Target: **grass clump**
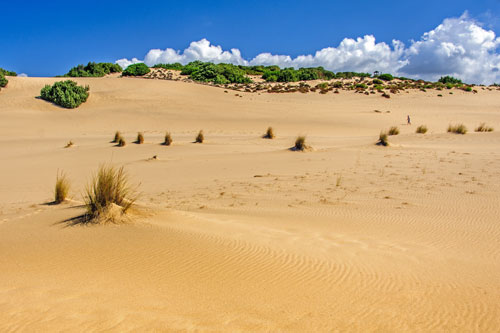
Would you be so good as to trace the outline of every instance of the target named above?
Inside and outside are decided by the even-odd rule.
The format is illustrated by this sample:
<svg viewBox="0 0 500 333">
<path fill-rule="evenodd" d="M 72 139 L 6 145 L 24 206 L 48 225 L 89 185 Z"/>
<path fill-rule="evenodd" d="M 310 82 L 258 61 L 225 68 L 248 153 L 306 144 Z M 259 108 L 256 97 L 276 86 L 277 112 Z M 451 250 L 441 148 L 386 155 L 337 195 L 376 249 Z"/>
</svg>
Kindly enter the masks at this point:
<svg viewBox="0 0 500 333">
<path fill-rule="evenodd" d="M 495 130 L 491 127 L 487 126 L 486 125 L 485 123 L 481 123 L 475 130 L 475 132 L 491 132 Z"/>
<path fill-rule="evenodd" d="M 68 195 L 70 186 L 68 181 L 64 173 L 58 173 L 56 179 L 56 181 L 54 193 L 54 202 L 55 204 L 59 204 L 66 200 Z"/>
<path fill-rule="evenodd" d="M 263 136 L 263 138 L 268 139 L 273 139 L 275 138 L 275 134 L 273 129 L 272 127 L 268 127 L 267 131 L 266 132 Z"/>
<path fill-rule="evenodd" d="M 389 145 L 388 140 L 388 134 L 385 132 L 381 132 L 379 136 L 379 142 L 378 140 L 377 145 L 387 146 Z"/>
<path fill-rule="evenodd" d="M 467 129 L 465 125 L 461 124 L 456 125 L 452 125 L 450 124 L 447 130 L 447 132 L 452 133 L 461 134 L 465 134 L 467 133 Z"/>
<path fill-rule="evenodd" d="M 75 108 L 77 107 L 86 101 L 89 95 L 89 87 L 78 86 L 76 82 L 70 80 L 55 82 L 53 86 L 47 85 L 41 90 L 41 98 L 48 101 L 52 102 L 57 105 L 61 106 L 65 108 Z"/>
<path fill-rule="evenodd" d="M 115 134 L 114 139 L 110 142 L 114 143 L 118 143 L 121 137 L 121 133 L 118 131 L 116 131 Z"/>
<path fill-rule="evenodd" d="M 70 140 L 66 145 L 65 148 L 69 148 L 73 146 L 74 145 L 73 141 Z"/>
<path fill-rule="evenodd" d="M 204 141 L 204 137 L 203 130 L 200 130 L 198 134 L 195 139 L 195 143 L 203 143 Z"/>
<path fill-rule="evenodd" d="M 139 132 L 137 136 L 136 143 L 139 144 L 143 144 L 144 142 L 144 138 L 143 133 Z"/>
<path fill-rule="evenodd" d="M 117 146 L 120 147 L 124 147 L 126 144 L 126 142 L 124 138 L 122 137 L 120 137 L 118 141 L 118 142 Z"/>
<path fill-rule="evenodd" d="M 110 166 L 101 166 L 87 188 L 84 198 L 84 203 L 86 210 L 85 217 L 87 221 L 101 222 L 109 221 L 113 222 L 114 219 L 118 217 L 116 214 L 120 215 L 126 213 L 137 199 L 128 183 L 128 176 L 124 171 L 123 167 L 117 168 Z"/>
<path fill-rule="evenodd" d="M 393 126 L 389 129 L 388 134 L 388 135 L 392 136 L 393 135 L 398 135 L 400 132 L 398 127 L 394 126 Z"/>
<path fill-rule="evenodd" d="M 171 145 L 173 141 L 170 133 L 168 131 L 165 135 L 164 143 L 163 144 L 167 146 L 170 146 Z"/>
<path fill-rule="evenodd" d="M 306 138 L 305 136 L 298 136 L 296 139 L 294 146 L 292 149 L 296 151 L 303 151 L 308 148 L 308 147 L 305 142 Z"/>
<path fill-rule="evenodd" d="M 425 125 L 421 125 L 417 127 L 416 132 L 416 133 L 421 134 L 425 134 L 427 131 L 428 130 L 426 126 Z"/>
</svg>

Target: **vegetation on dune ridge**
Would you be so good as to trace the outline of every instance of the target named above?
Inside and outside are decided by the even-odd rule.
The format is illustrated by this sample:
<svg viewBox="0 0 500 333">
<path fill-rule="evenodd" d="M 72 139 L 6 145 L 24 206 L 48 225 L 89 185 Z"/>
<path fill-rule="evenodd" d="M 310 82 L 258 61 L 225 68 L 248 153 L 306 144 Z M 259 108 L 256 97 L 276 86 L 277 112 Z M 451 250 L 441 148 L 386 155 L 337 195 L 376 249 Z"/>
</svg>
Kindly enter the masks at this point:
<svg viewBox="0 0 500 333">
<path fill-rule="evenodd" d="M 76 82 L 70 80 L 55 82 L 53 86 L 47 85 L 41 90 L 41 98 L 48 101 L 52 102 L 57 105 L 61 106 L 65 108 L 75 108 L 77 107 L 86 101 L 89 95 L 89 86 L 81 87 L 83 86 L 78 86 Z"/>
<path fill-rule="evenodd" d="M 17 76 L 17 73 L 15 72 L 6 70 L 2 68 L 0 68 L 0 88 L 5 87 L 6 87 L 9 81 L 8 80 L 5 76 Z"/>
<path fill-rule="evenodd" d="M 150 69 L 146 64 L 142 63 L 139 63 L 128 66 L 122 73 L 123 76 L 141 76 L 146 74 L 150 72 Z"/>
<path fill-rule="evenodd" d="M 75 67 L 71 68 L 67 74 L 63 75 L 65 77 L 102 77 L 108 74 L 113 73 L 118 73 L 122 72 L 122 68 L 118 64 L 108 63 L 100 63 L 90 62 L 85 66 L 81 64 Z"/>
</svg>

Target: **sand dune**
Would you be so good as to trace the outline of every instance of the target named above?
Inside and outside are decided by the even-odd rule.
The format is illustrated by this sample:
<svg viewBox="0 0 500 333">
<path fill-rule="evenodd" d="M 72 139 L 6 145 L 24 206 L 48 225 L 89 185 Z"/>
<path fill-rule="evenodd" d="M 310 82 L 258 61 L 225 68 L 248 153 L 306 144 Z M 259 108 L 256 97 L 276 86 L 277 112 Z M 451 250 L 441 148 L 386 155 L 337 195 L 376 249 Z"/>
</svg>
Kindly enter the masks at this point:
<svg viewBox="0 0 500 333">
<path fill-rule="evenodd" d="M 0 191 L 0 331 L 364 331 L 496 331 L 500 325 L 500 181 L 500 133 L 473 133 L 481 121 L 500 130 L 500 92 L 479 89 L 477 94 L 456 91 L 439 99 L 436 91 L 401 93 L 389 99 L 343 91 L 339 94 L 261 94 L 230 91 L 186 82 L 109 77 L 77 79 L 78 83 L 90 85 L 90 99 L 76 110 L 65 110 L 37 98 L 41 87 L 60 78 L 11 78 L 8 87 L 0 92 L 0 171 L 3 176 Z M 142 194 L 127 223 L 95 226 L 71 225 L 64 221 L 83 213 L 81 194 L 92 172 L 102 163 L 123 164 Z M 72 182 L 71 201 L 58 206 L 48 205 L 57 170 L 64 170 Z M 402 134 L 389 137 L 390 147 L 374 146 L 380 131 L 398 125 Z M 302 153 L 289 151 L 297 135 L 304 135 L 315 151 Z M 470 131 L 465 135 L 445 133 L 449 123 L 464 123 Z M 119 148 L 110 143 L 116 130 L 122 131 L 129 145 Z M 278 136 L 273 141 L 260 138 L 271 125 Z M 192 143 L 200 128 L 204 130 L 206 141 L 202 145 Z M 161 146 L 165 131 L 172 132 L 173 146 Z M 146 136 L 144 145 L 132 144 L 139 130 Z M 426 135 L 414 134 L 420 123 L 430 128 Z M 404 125 L 409 113 L 414 125 Z M 70 139 L 76 144 L 70 148 L 63 148 Z"/>
</svg>

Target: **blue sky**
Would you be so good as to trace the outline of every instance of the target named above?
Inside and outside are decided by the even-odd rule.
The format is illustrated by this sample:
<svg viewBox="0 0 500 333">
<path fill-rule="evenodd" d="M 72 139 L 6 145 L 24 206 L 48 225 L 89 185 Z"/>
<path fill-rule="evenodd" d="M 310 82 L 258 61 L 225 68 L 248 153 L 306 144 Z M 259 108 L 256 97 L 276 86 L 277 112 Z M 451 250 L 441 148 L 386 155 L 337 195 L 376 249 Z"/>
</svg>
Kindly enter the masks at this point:
<svg viewBox="0 0 500 333">
<path fill-rule="evenodd" d="M 377 42 L 386 42 L 389 46 L 394 38 L 406 44 L 421 38 L 422 34 L 435 28 L 446 18 L 459 17 L 467 10 L 470 18 L 481 22 L 484 29 L 500 32 L 500 0 L 465 1 L 461 0 L 379 1 L 201 1 L 148 1 L 143 3 L 136 1 L 11 1 L 1 0 L 3 28 L 0 32 L 0 67 L 26 73 L 30 76 L 51 76 L 66 73 L 72 66 L 90 61 L 99 61 L 113 62 L 121 58 L 143 57 L 152 48 L 183 50 L 192 42 L 205 38 L 215 45 L 221 45 L 224 50 L 238 48 L 245 59 L 250 59 L 263 52 L 289 55 L 293 58 L 302 54 L 311 54 L 325 47 L 336 46 L 345 38 L 355 38 L 373 34 Z"/>
</svg>

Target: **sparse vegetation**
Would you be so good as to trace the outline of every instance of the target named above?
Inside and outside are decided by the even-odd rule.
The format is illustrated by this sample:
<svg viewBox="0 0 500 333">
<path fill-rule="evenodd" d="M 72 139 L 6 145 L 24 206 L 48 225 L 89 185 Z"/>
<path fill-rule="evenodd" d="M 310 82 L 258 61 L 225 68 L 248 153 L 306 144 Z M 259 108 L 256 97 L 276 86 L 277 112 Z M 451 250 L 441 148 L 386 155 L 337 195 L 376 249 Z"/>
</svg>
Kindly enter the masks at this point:
<svg viewBox="0 0 500 333">
<path fill-rule="evenodd" d="M 273 139 L 275 138 L 275 134 L 273 129 L 272 127 L 268 127 L 267 131 L 266 132 L 263 136 L 263 138 L 269 139 Z"/>
<path fill-rule="evenodd" d="M 126 144 L 126 142 L 124 138 L 120 136 L 119 140 L 118 138 L 118 142 L 117 146 L 120 147 L 124 147 Z"/>
<path fill-rule="evenodd" d="M 485 123 L 481 123 L 475 130 L 475 132 L 491 132 L 495 130 L 491 127 L 487 126 L 486 125 Z"/>
<path fill-rule="evenodd" d="M 304 136 L 298 136 L 296 139 L 295 144 L 293 148 L 294 148 L 294 150 L 302 151 L 309 147 L 305 144 L 306 137 Z"/>
<path fill-rule="evenodd" d="M 388 136 L 386 132 L 381 132 L 379 136 L 379 142 L 378 140 L 377 145 L 387 146 L 389 145 L 388 140 Z"/>
<path fill-rule="evenodd" d="M 204 135 L 203 130 L 200 130 L 198 134 L 195 139 L 195 143 L 203 143 L 204 141 Z"/>
<path fill-rule="evenodd" d="M 171 135 L 168 131 L 165 135 L 164 143 L 163 144 L 167 146 L 169 146 L 173 143 Z"/>
<path fill-rule="evenodd" d="M 7 86 L 8 82 L 7 78 L 5 78 L 5 77 L 0 71 L 0 89 Z"/>
<path fill-rule="evenodd" d="M 121 137 L 121 133 L 118 131 L 116 131 L 115 134 L 114 139 L 110 142 L 114 143 L 118 143 Z"/>
<path fill-rule="evenodd" d="M 444 76 L 439 79 L 438 82 L 445 84 L 452 84 L 450 85 L 462 84 L 462 81 L 459 79 L 455 78 L 451 76 Z"/>
<path fill-rule="evenodd" d="M 416 133 L 421 134 L 425 134 L 427 131 L 428 130 L 426 126 L 425 125 L 421 125 L 417 127 L 416 132 Z"/>
<path fill-rule="evenodd" d="M 65 148 L 69 148 L 73 146 L 74 144 L 71 140 L 66 144 Z"/>
<path fill-rule="evenodd" d="M 69 192 L 69 188 L 70 188 L 69 182 L 64 173 L 59 173 L 59 171 L 56 177 L 56 181 L 54 193 L 54 203 L 59 204 L 66 200 Z"/>
<path fill-rule="evenodd" d="M 398 127 L 394 126 L 393 126 L 389 129 L 388 134 L 389 136 L 396 135 L 398 135 L 400 132 Z"/>
<path fill-rule="evenodd" d="M 118 64 L 108 63 L 100 63 L 90 62 L 85 66 L 81 64 L 75 67 L 71 68 L 69 72 L 63 76 L 66 77 L 102 77 L 108 74 L 113 73 L 117 73 L 122 72 L 122 68 Z"/>
<path fill-rule="evenodd" d="M 128 66 L 122 73 L 123 76 L 141 76 L 146 74 L 150 72 L 150 69 L 146 64 L 142 63 L 139 63 Z"/>
<path fill-rule="evenodd" d="M 128 183 L 128 176 L 124 171 L 123 166 L 117 169 L 111 166 L 101 166 L 87 188 L 84 198 L 84 202 L 86 209 L 85 220 L 90 222 L 114 222 L 117 211 L 121 214 L 126 213 L 129 208 L 133 205 L 137 198 Z"/>
<path fill-rule="evenodd" d="M 467 129 L 465 125 L 461 124 L 456 125 L 452 125 L 450 124 L 447 130 L 447 132 L 459 134 L 465 134 L 467 133 Z"/>
<path fill-rule="evenodd" d="M 46 85 L 41 91 L 41 98 L 48 101 L 52 102 L 57 105 L 61 106 L 65 108 L 75 108 L 77 107 L 86 101 L 89 95 L 89 88 L 87 85 L 86 87 L 78 86 L 76 82 L 69 80 L 54 83 L 52 86 Z"/>
<path fill-rule="evenodd" d="M 144 138 L 143 133 L 139 132 L 137 136 L 136 143 L 139 144 L 143 144 L 144 142 Z"/>
</svg>

